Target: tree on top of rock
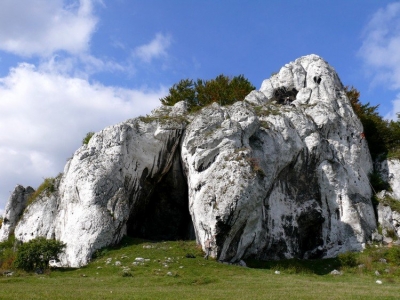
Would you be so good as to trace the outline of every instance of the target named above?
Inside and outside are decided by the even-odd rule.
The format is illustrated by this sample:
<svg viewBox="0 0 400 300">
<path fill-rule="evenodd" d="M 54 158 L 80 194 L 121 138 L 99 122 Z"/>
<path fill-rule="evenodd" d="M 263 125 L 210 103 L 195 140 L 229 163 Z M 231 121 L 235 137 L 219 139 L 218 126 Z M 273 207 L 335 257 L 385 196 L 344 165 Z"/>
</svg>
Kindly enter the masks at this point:
<svg viewBox="0 0 400 300">
<path fill-rule="evenodd" d="M 186 101 L 189 111 L 194 111 L 200 108 L 215 102 L 223 106 L 235 103 L 237 101 L 242 101 L 255 87 L 242 75 L 231 77 L 221 74 L 214 79 L 208 80 L 197 79 L 195 82 L 190 79 L 184 79 L 173 85 L 169 90 L 169 95 L 160 99 L 162 104 L 171 106 L 180 101 Z"/>
</svg>

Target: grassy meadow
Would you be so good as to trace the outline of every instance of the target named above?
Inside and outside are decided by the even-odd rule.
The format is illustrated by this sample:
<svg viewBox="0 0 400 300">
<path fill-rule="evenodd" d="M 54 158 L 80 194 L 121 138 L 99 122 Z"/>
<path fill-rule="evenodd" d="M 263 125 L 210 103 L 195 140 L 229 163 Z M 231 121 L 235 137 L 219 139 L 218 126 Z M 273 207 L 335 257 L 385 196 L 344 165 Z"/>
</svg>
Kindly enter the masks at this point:
<svg viewBox="0 0 400 300">
<path fill-rule="evenodd" d="M 212 259 L 208 260 L 203 259 L 203 253 L 193 241 L 150 242 L 136 239 L 126 238 L 119 247 L 101 250 L 88 266 L 77 269 L 53 269 L 39 275 L 15 270 L 12 276 L 0 276 L 0 299 L 400 299 L 400 248 L 372 247 L 359 254 L 348 254 L 335 259 L 315 260 L 290 260 L 270 262 L 247 261 L 249 268 L 220 263 Z M 334 276 L 329 273 L 334 269 L 340 270 L 343 274 Z M 377 279 L 383 284 L 376 284 Z M 144 260 L 135 261 L 137 257 Z"/>
</svg>

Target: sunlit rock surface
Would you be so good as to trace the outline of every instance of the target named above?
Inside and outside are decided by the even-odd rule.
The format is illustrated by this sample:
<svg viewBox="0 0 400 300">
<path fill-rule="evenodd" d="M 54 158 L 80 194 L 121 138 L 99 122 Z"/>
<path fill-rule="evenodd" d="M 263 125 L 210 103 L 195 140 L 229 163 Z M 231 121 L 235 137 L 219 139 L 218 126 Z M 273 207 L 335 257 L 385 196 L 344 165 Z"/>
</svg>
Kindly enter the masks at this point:
<svg viewBox="0 0 400 300">
<path fill-rule="evenodd" d="M 193 114 L 187 114 L 184 100 L 173 107 L 160 107 L 149 116 L 130 120 L 107 128 L 93 136 L 88 145 L 82 146 L 68 163 L 54 193 L 41 197 L 27 208 L 15 231 L 16 238 L 25 242 L 39 235 L 58 239 L 68 244 L 61 261 L 64 265 L 74 267 L 87 264 L 95 250 L 118 242 L 125 234 L 150 239 L 178 239 L 195 238 L 205 251 L 206 244 L 211 246 L 210 254 L 220 260 L 236 262 L 243 258 L 253 257 L 260 259 L 332 257 L 343 251 L 360 250 L 376 228 L 376 223 L 367 175 L 373 168 L 365 139 L 361 138 L 362 126 L 353 111 L 339 78 L 333 68 L 317 55 L 309 55 L 287 64 L 275 75 L 263 82 L 260 90 L 251 92 L 245 100 L 222 108 L 216 103 Z"/>
</svg>

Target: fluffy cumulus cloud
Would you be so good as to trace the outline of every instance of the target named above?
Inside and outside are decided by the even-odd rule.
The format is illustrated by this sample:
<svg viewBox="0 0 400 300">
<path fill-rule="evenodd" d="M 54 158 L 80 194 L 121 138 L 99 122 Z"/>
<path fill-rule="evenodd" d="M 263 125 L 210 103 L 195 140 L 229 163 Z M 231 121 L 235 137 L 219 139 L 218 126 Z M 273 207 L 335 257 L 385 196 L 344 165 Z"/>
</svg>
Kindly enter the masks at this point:
<svg viewBox="0 0 400 300">
<path fill-rule="evenodd" d="M 400 90 L 400 2 L 396 2 L 387 5 L 376 12 L 372 17 L 365 29 L 363 37 L 364 38 L 362 46 L 359 51 L 359 55 L 364 61 L 368 71 L 373 78 L 373 83 L 382 85 L 395 90 Z M 400 93 L 393 102 L 393 112 L 400 111 Z M 387 117 L 394 118 L 395 116 L 393 113 Z"/>
<path fill-rule="evenodd" d="M 66 161 L 80 145 L 83 138 L 88 131 L 99 131 L 105 127 L 136 116 L 148 113 L 155 107 L 159 105 L 159 98 L 167 94 L 167 89 L 162 87 L 155 91 L 135 90 L 105 86 L 101 84 L 91 83 L 87 79 L 69 76 L 63 68 L 57 69 L 54 65 L 42 67 L 36 67 L 30 64 L 22 63 L 10 71 L 6 77 L 0 78 L 0 145 L 0 209 L 3 209 L 13 187 L 17 184 L 37 186 L 45 177 L 54 176 L 61 172 Z"/>
<path fill-rule="evenodd" d="M 171 43 L 171 38 L 169 35 L 165 35 L 158 33 L 153 40 L 148 43 L 149 44 L 142 45 L 134 49 L 133 55 L 141 60 L 146 63 L 150 63 L 154 59 L 168 56 L 167 55 L 167 49 Z"/>
<path fill-rule="evenodd" d="M 26 0 L 0 0 L 0 49 L 9 52 L 19 55 L 28 56 L 36 55 L 43 56 L 49 55 L 60 50 L 75 54 L 84 52 L 88 49 L 91 36 L 96 28 L 97 19 L 93 14 L 93 0 Z"/>
</svg>

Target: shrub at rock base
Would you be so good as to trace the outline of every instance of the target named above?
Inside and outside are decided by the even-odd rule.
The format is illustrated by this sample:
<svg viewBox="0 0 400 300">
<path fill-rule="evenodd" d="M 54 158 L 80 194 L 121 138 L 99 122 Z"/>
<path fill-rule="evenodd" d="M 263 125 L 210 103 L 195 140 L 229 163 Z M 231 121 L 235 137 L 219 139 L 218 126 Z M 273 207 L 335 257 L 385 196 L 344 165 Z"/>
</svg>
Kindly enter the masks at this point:
<svg viewBox="0 0 400 300">
<path fill-rule="evenodd" d="M 16 259 L 14 263 L 15 267 L 22 269 L 26 271 L 32 271 L 38 269 L 43 270 L 48 268 L 49 260 L 58 259 L 58 257 L 63 251 L 66 245 L 60 241 L 54 240 L 48 240 L 42 237 L 39 237 L 21 245 L 18 250 Z"/>
</svg>

